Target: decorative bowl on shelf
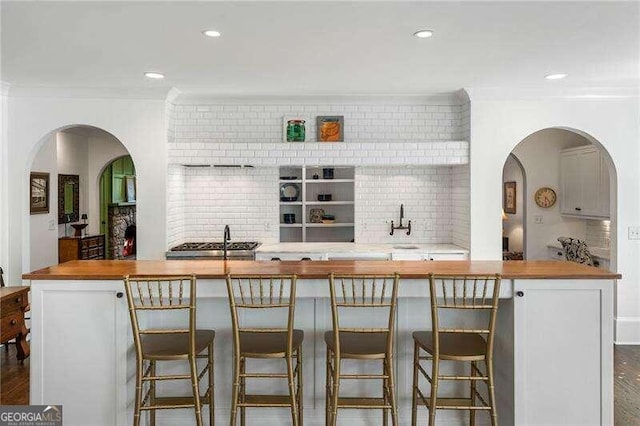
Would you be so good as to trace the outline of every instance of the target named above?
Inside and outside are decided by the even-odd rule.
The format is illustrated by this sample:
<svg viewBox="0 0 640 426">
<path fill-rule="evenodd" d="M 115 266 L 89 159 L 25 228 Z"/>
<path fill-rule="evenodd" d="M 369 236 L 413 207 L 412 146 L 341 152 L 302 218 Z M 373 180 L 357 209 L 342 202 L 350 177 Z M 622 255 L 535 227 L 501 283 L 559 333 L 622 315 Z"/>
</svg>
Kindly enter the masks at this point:
<svg viewBox="0 0 640 426">
<path fill-rule="evenodd" d="M 85 223 L 76 223 L 70 225 L 75 229 L 75 233 L 74 236 L 79 237 L 83 236 L 82 235 L 82 230 L 83 230 L 89 225 Z"/>
<path fill-rule="evenodd" d="M 335 216 L 333 215 L 323 215 L 322 218 L 322 223 L 325 224 L 331 224 L 335 223 Z"/>
</svg>

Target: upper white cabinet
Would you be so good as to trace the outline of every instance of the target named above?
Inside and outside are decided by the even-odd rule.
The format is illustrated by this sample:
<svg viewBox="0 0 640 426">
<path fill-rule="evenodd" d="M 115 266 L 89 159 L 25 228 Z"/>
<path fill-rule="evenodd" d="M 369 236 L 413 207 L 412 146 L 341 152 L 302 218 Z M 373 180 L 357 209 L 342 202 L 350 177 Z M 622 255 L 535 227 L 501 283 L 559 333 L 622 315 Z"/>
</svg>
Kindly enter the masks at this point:
<svg viewBox="0 0 640 426">
<path fill-rule="evenodd" d="M 560 150 L 560 184 L 561 188 L 560 201 L 560 208 L 561 214 L 575 216 L 595 218 L 609 218 L 609 172 L 608 167 L 598 148 L 594 146 L 588 146 Z"/>
</svg>

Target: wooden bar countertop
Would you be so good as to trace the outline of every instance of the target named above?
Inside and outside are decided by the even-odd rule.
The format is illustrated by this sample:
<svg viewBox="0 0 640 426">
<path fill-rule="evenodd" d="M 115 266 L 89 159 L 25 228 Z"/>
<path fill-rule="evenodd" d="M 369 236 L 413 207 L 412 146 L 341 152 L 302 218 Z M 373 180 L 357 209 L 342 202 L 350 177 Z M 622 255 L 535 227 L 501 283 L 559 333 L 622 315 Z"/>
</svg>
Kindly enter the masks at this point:
<svg viewBox="0 0 640 426">
<path fill-rule="evenodd" d="M 193 274 L 202 279 L 222 279 L 228 274 L 296 274 L 299 278 L 314 279 L 326 278 L 330 272 L 342 274 L 390 274 L 396 272 L 404 278 L 423 278 L 430 273 L 449 275 L 484 274 L 500 274 L 507 279 L 619 279 L 622 275 L 602 269 L 564 261 L 362 261 L 233 261 L 211 260 L 172 260 L 166 261 L 144 260 L 94 260 L 82 261 L 76 260 L 34 271 L 23 275 L 23 279 L 34 280 L 120 280 L 124 275 L 141 276 L 187 275 Z"/>
</svg>

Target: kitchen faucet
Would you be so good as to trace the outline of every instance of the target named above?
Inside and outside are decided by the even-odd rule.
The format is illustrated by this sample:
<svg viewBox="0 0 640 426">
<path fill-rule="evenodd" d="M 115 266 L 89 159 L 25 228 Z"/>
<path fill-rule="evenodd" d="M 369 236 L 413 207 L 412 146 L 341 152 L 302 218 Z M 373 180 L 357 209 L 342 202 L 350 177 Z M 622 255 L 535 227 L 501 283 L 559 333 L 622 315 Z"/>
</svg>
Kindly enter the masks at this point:
<svg viewBox="0 0 640 426">
<path fill-rule="evenodd" d="M 391 228 L 390 235 L 394 235 L 394 231 L 397 230 L 402 230 L 406 229 L 407 230 L 406 234 L 410 236 L 411 230 L 411 220 L 409 220 L 407 226 L 403 225 L 404 213 L 404 209 L 403 204 L 401 204 L 400 209 L 400 222 L 399 226 L 395 226 L 393 219 L 391 222 Z"/>
<path fill-rule="evenodd" d="M 229 225 L 225 225 L 223 235 L 223 259 L 227 261 L 228 257 L 227 250 L 228 252 L 227 242 L 231 240 L 230 232 L 230 228 Z"/>
</svg>

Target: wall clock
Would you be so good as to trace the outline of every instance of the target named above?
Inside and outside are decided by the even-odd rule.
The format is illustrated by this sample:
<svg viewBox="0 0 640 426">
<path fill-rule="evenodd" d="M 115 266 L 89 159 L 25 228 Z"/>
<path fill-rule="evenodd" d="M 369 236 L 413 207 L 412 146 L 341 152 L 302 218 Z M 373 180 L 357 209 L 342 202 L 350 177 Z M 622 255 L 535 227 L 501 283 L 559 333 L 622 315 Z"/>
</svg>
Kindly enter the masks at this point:
<svg viewBox="0 0 640 426">
<path fill-rule="evenodd" d="M 545 208 L 549 208 L 553 206 L 556 202 L 557 198 L 556 193 L 552 188 L 546 187 L 542 187 L 535 192 L 534 199 L 536 203 L 539 207 Z"/>
</svg>

